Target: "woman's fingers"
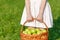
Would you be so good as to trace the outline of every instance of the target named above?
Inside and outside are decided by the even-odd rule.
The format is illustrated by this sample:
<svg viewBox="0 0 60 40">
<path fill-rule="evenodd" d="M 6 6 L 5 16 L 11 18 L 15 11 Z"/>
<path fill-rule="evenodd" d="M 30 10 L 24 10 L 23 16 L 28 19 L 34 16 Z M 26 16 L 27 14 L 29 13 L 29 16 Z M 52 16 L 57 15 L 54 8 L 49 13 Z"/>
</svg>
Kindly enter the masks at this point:
<svg viewBox="0 0 60 40">
<path fill-rule="evenodd" d="M 42 23 L 43 21 L 43 17 L 41 16 L 36 17 L 38 18 L 34 18 L 30 15 L 31 16 L 27 16 L 27 20 L 28 22 L 32 22 L 32 21 L 36 20 Z"/>
<path fill-rule="evenodd" d="M 27 17 L 27 21 L 30 22 L 34 20 L 32 16 L 28 16 L 30 17 Z"/>
<path fill-rule="evenodd" d="M 42 17 L 38 17 L 34 19 L 42 23 L 43 22 L 43 18 Z"/>
<path fill-rule="evenodd" d="M 28 21 L 29 22 L 33 21 L 34 20 L 30 18 L 26 20 Z"/>
</svg>

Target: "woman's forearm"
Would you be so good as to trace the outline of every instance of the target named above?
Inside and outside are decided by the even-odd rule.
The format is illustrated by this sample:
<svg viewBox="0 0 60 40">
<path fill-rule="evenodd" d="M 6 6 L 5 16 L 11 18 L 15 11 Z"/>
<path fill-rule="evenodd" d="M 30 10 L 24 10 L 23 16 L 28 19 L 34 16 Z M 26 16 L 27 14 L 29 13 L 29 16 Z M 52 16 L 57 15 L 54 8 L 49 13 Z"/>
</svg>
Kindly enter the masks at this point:
<svg viewBox="0 0 60 40">
<path fill-rule="evenodd" d="M 30 4 L 30 0 L 25 0 L 26 10 L 28 16 L 31 15 Z"/>
<path fill-rule="evenodd" d="M 46 2 L 46 0 L 42 0 L 42 2 L 39 9 L 39 15 L 42 16 L 43 14 Z"/>
</svg>

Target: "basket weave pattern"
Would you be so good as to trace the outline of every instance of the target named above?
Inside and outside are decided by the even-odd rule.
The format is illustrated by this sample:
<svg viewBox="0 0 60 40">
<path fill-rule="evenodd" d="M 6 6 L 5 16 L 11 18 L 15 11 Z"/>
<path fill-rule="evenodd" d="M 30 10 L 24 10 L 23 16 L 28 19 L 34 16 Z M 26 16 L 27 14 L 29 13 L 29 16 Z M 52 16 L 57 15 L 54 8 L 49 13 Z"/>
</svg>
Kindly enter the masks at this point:
<svg viewBox="0 0 60 40">
<path fill-rule="evenodd" d="M 20 37 L 21 35 L 21 40 L 48 40 L 48 36 L 47 33 L 37 35 L 36 33 L 36 35 L 32 35 L 24 34 L 21 32 Z"/>
</svg>

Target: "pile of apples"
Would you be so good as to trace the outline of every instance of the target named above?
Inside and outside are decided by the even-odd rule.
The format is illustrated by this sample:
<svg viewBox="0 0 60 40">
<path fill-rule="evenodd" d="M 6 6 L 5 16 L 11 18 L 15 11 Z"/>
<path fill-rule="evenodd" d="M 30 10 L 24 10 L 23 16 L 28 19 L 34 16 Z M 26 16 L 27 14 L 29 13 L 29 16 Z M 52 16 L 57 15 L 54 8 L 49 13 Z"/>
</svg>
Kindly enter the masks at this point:
<svg viewBox="0 0 60 40">
<path fill-rule="evenodd" d="M 36 34 L 40 34 L 48 32 L 44 29 L 32 28 L 27 28 L 22 32 L 25 34 L 33 35 Z"/>
</svg>

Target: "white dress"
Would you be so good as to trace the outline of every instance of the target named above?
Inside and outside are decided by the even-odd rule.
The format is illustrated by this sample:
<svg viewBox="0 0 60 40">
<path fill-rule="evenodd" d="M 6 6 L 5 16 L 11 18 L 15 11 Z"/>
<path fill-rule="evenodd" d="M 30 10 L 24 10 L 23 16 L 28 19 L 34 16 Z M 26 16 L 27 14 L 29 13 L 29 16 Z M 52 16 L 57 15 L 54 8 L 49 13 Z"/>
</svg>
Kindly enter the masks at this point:
<svg viewBox="0 0 60 40">
<path fill-rule="evenodd" d="M 46 4 L 43 15 L 43 20 L 46 24 L 48 27 L 48 28 L 52 28 L 53 26 L 53 20 L 52 15 L 51 8 L 47 0 Z M 30 0 L 31 13 L 34 18 L 36 18 L 40 10 L 39 9 L 41 5 L 42 0 Z M 46 26 L 42 23 L 39 22 L 35 20 L 32 22 L 28 22 L 24 25 L 26 26 L 30 27 L 28 26 L 37 27 L 46 28 Z M 26 10 L 26 6 L 24 6 L 23 12 L 20 24 L 23 25 L 26 20 L 27 15 Z"/>
</svg>

